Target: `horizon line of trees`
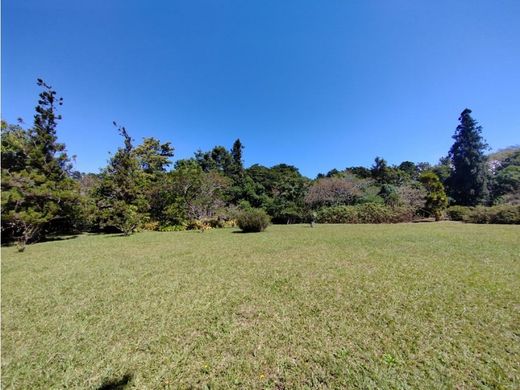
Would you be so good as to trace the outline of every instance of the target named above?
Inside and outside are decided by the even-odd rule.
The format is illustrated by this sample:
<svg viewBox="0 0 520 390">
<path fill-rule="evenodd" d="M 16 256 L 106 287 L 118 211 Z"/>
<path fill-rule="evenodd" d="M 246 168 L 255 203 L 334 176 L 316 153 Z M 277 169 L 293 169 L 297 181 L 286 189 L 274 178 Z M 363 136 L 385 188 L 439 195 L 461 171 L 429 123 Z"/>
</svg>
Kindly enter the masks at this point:
<svg viewBox="0 0 520 390">
<path fill-rule="evenodd" d="M 371 167 L 358 166 L 332 170 L 313 179 L 305 178 L 296 167 L 282 163 L 269 168 L 259 164 L 245 168 L 243 162 L 243 145 L 238 138 L 229 150 L 222 146 L 216 146 L 210 151 L 197 150 L 192 158 L 179 160 L 172 165 L 174 147 L 153 137 L 147 137 L 137 146 L 124 126 L 113 123 L 122 138 L 122 144 L 110 158 L 106 167 L 99 174 L 74 172 L 64 144 L 58 142 L 56 128 L 61 117 L 57 109 L 64 103 L 51 86 L 39 78 L 37 82 L 41 89 L 32 127 L 27 129 L 2 121 L 2 225 L 2 242 L 16 242 L 22 251 L 27 243 L 39 241 L 49 235 L 85 231 L 118 231 L 128 235 L 138 229 L 161 230 L 175 230 L 203 224 L 222 226 L 236 218 L 237 211 L 253 208 L 264 209 L 275 223 L 294 223 L 314 220 L 323 216 L 322 221 L 335 221 L 334 213 L 356 212 L 360 215 L 369 211 L 404 216 L 391 219 L 397 221 L 419 217 L 434 217 L 438 221 L 448 205 L 472 206 L 504 203 L 520 205 L 520 147 L 514 147 L 493 156 L 487 156 L 488 147 L 482 136 L 482 127 L 472 118 L 470 109 L 463 110 L 453 137 L 454 142 L 447 155 L 435 165 L 405 161 L 397 165 L 389 165 L 382 157 L 376 157 Z"/>
</svg>

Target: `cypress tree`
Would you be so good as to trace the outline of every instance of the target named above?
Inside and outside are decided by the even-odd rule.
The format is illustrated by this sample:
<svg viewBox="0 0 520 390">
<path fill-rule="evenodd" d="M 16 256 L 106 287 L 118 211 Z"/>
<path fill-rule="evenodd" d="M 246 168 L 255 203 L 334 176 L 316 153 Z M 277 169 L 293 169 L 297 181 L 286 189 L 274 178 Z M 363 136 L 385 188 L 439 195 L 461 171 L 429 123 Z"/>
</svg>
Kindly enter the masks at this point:
<svg viewBox="0 0 520 390">
<path fill-rule="evenodd" d="M 451 163 L 451 173 L 448 179 L 449 194 L 456 204 L 471 206 L 484 202 L 487 196 L 487 178 L 486 159 L 485 152 L 488 147 L 481 134 L 483 129 L 470 115 L 472 111 L 466 108 L 461 114 L 459 118 L 460 123 L 457 127 L 453 138 L 455 141 L 449 152 L 449 156 Z"/>
</svg>

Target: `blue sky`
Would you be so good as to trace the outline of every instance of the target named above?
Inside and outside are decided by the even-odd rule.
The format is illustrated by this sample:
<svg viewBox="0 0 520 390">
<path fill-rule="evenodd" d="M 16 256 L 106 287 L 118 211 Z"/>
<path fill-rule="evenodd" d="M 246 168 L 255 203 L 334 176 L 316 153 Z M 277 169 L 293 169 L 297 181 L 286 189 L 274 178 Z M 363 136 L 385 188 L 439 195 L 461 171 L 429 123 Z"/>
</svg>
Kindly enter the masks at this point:
<svg viewBox="0 0 520 390">
<path fill-rule="evenodd" d="M 295 165 L 310 178 L 323 171 L 355 165 L 369 166 L 377 155 L 395 164 L 404 160 L 435 162 L 449 150 L 459 113 L 468 106 L 484 129 L 484 136 L 494 150 L 520 142 L 520 0 L 445 0 L 257 1 L 161 1 L 101 0 L 81 1 L 59 0 L 2 0 L 2 118 L 12 123 L 20 116 L 30 125 L 38 92 L 35 78 L 42 77 L 65 99 L 58 134 L 76 160 L 77 170 L 97 172 L 122 142 L 111 122 L 123 123 L 137 143 L 146 135 L 173 142 L 176 159 L 191 156 L 196 149 L 207 150 L 218 144 L 228 147 L 239 137 L 245 145 L 246 166 L 258 162 L 268 166 L 283 162 Z"/>
</svg>

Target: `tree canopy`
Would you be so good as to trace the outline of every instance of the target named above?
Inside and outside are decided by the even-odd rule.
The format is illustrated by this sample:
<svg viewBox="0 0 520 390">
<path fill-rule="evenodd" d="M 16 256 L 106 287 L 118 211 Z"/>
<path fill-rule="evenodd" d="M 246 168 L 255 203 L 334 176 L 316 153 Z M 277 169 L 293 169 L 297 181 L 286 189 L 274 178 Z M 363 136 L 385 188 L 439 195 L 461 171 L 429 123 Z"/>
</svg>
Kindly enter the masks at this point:
<svg viewBox="0 0 520 390">
<path fill-rule="evenodd" d="M 237 138 L 228 150 L 225 146 L 216 146 L 208 151 L 197 150 L 192 157 L 172 163 L 174 148 L 171 143 L 147 136 L 137 145 L 125 127 L 114 124 L 122 139 L 122 143 L 99 174 L 74 172 L 64 144 L 58 142 L 56 130 L 61 117 L 57 112 L 63 101 L 44 80 L 37 80 L 41 89 L 32 126 L 25 130 L 21 124 L 12 125 L 2 122 L 2 237 L 4 241 L 16 241 L 22 251 L 26 244 L 43 238 L 49 234 L 77 231 L 117 231 L 128 235 L 139 229 L 172 230 L 204 225 L 222 226 L 235 220 L 240 210 L 263 209 L 274 223 L 293 223 L 316 220 L 316 215 L 326 216 L 329 221 L 352 221 L 362 217 L 367 221 L 401 221 L 416 217 L 433 216 L 439 220 L 448 203 L 447 191 L 451 205 L 468 205 L 509 203 L 520 204 L 520 147 L 514 147 L 486 156 L 487 146 L 482 136 L 482 129 L 471 116 L 471 110 L 466 109 L 461 113 L 451 149 L 437 164 L 407 161 L 392 166 L 383 157 L 376 157 L 371 167 L 353 166 L 342 169 L 334 168 L 312 180 L 302 175 L 297 167 L 282 163 L 269 167 L 258 164 L 244 166 L 244 144 Z"/>
</svg>

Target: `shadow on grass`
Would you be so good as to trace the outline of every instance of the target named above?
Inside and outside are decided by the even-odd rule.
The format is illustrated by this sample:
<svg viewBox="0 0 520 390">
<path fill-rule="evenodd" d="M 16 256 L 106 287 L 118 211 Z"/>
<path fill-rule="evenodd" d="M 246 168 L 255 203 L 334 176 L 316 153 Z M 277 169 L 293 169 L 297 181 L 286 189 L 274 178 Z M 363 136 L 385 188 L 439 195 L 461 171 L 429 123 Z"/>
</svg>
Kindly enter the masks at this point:
<svg viewBox="0 0 520 390">
<path fill-rule="evenodd" d="M 51 236 L 45 237 L 38 241 L 39 242 L 46 242 L 61 241 L 75 239 L 79 236 L 77 235 L 72 235 L 68 236 Z"/>
<path fill-rule="evenodd" d="M 78 235 L 62 235 L 60 236 L 51 236 L 43 237 L 37 241 L 33 241 L 26 245 L 29 245 L 48 242 L 61 241 L 70 240 L 78 238 Z M 16 246 L 16 241 L 6 241 L 1 243 L 2 248 L 3 247 L 7 247 Z"/>
<path fill-rule="evenodd" d="M 427 217 L 427 218 L 423 218 L 412 220 L 413 223 L 425 223 L 436 222 L 434 217 Z"/>
<path fill-rule="evenodd" d="M 132 235 L 126 235 L 122 233 L 101 233 L 98 235 L 104 236 L 104 238 L 118 238 L 125 237 L 129 237 Z"/>
<path fill-rule="evenodd" d="M 125 389 L 127 385 L 128 385 L 132 378 L 132 375 L 128 374 L 126 374 L 122 377 L 117 379 L 108 380 L 104 382 L 101 386 L 96 389 L 98 390 L 120 390 Z"/>
</svg>

